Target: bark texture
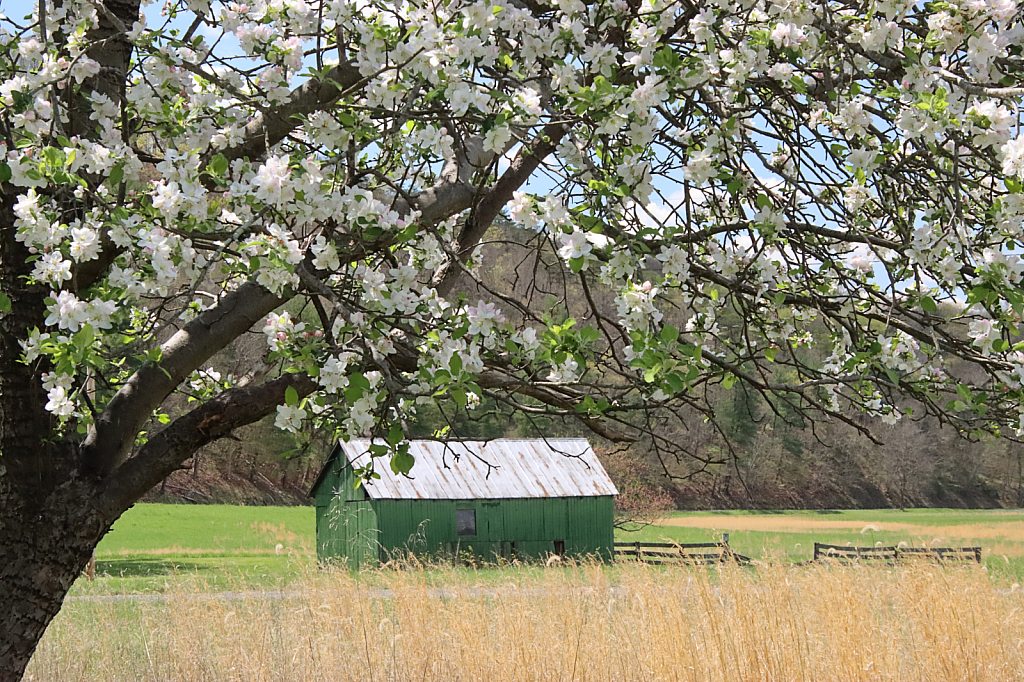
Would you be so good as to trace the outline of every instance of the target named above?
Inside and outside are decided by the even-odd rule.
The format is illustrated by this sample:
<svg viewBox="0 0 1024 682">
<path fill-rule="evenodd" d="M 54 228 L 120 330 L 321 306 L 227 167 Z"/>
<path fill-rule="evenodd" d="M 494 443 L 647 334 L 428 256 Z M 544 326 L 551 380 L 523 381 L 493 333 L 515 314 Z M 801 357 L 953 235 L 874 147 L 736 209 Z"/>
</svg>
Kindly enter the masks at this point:
<svg viewBox="0 0 1024 682">
<path fill-rule="evenodd" d="M 90 505 L 91 487 L 73 479 L 59 487 L 39 505 L 27 504 L 20 506 L 20 511 L 5 514 L 0 530 L 0 604 L 5 609 L 0 621 L 0 682 L 13 682 L 21 678 L 44 632 L 61 607 L 65 595 L 88 561 L 96 544 L 110 526 Z"/>
<path fill-rule="evenodd" d="M 0 604 L 5 612 L 0 619 L 0 682 L 19 680 L 46 627 L 59 610 L 66 593 L 88 559 L 96 543 L 109 525 L 102 521 L 88 503 L 92 487 L 78 479 L 76 472 L 78 456 L 76 443 L 55 438 L 53 420 L 45 408 L 47 398 L 40 381 L 41 363 L 25 364 L 19 361 L 22 351 L 18 338 L 26 338 L 29 329 L 43 325 L 47 292 L 43 287 L 25 285 L 25 277 L 33 267 L 25 261 L 29 254 L 14 237 L 12 199 L 9 192 L 0 199 L 0 289 L 11 298 L 11 310 L 0 316 L 0 505 Z"/>
</svg>

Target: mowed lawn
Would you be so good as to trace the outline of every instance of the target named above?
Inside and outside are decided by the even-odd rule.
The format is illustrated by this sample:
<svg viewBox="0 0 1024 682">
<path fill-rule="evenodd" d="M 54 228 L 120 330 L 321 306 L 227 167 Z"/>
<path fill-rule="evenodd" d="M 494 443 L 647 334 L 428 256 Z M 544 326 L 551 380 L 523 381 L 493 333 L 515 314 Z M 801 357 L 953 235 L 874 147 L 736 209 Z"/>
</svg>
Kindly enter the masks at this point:
<svg viewBox="0 0 1024 682">
<path fill-rule="evenodd" d="M 214 589 L 229 588 L 238 581 L 269 586 L 285 583 L 315 565 L 315 510 L 311 507 L 262 507 L 256 506 L 137 504 L 123 515 L 99 544 L 95 553 L 97 578 L 115 578 L 115 591 L 163 591 L 169 579 L 189 578 L 209 582 Z M 78 592 L 98 587 L 79 580 L 75 587 Z"/>
<path fill-rule="evenodd" d="M 227 589 L 238 581 L 271 587 L 285 584 L 315 566 L 315 510 L 311 507 L 247 507 L 243 506 L 138 504 L 119 519 L 97 548 L 97 576 L 105 579 L 88 585 L 80 579 L 75 593 L 114 590 L 119 592 L 162 591 L 168 583 L 183 579 L 207 581 L 212 589 Z M 654 525 L 635 531 L 616 530 L 616 541 L 669 542 L 685 543 L 719 541 L 726 532 L 733 550 L 754 558 L 800 562 L 812 559 L 814 542 L 854 546 L 899 545 L 942 547 L 982 546 L 984 561 L 993 573 L 1010 578 L 1024 577 L 1024 510 L 973 510 L 921 509 L 904 511 L 886 510 L 752 512 L 744 511 L 676 512 Z"/>
</svg>

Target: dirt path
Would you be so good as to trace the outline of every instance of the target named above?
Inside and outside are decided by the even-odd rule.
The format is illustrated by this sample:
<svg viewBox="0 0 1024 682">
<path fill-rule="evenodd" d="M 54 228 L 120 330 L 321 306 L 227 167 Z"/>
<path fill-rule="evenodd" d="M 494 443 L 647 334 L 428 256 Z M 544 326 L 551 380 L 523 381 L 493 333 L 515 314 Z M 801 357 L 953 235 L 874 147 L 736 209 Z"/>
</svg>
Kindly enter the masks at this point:
<svg viewBox="0 0 1024 682">
<path fill-rule="evenodd" d="M 855 530 L 863 532 L 888 532 L 899 533 L 914 537 L 1024 540 L 1024 521 L 1019 520 L 973 524 L 948 525 L 944 526 L 893 522 L 867 522 L 839 519 L 765 516 L 689 517 L 665 519 L 658 525 L 697 528 L 722 531 L 747 531 L 789 533 L 806 533 Z"/>
</svg>

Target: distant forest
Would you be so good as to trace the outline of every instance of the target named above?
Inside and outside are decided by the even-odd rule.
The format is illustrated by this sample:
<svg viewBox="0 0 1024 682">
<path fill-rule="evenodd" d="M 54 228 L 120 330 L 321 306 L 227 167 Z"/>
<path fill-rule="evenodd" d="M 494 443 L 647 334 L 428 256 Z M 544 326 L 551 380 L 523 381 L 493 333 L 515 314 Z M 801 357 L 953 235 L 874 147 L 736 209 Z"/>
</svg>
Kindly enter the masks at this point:
<svg viewBox="0 0 1024 682">
<path fill-rule="evenodd" d="M 622 493 L 620 503 L 623 515 L 640 517 L 662 509 L 743 508 L 1024 507 L 1024 444 L 959 434 L 931 419 L 916 419 L 913 403 L 899 406 L 906 415 L 892 427 L 864 414 L 849 414 L 848 422 L 807 420 L 798 403 L 773 401 L 739 383 L 734 386 L 701 385 L 715 407 L 714 424 L 698 414 L 682 414 L 657 426 L 658 432 L 688 445 L 692 458 L 666 459 L 643 439 L 627 449 L 602 440 L 576 421 L 536 414 L 511 413 L 487 397 L 476 408 L 443 415 L 433 404 L 420 405 L 410 437 L 427 437 L 443 431 L 453 437 L 481 439 L 581 436 L 590 438 Z M 332 446 L 329 433 L 292 434 L 275 429 L 271 418 L 237 431 L 234 438 L 212 443 L 148 494 L 147 500 L 260 504 L 301 504 Z M 527 296 L 548 297 L 546 309 L 582 328 L 591 322 L 574 316 L 572 282 L 552 281 L 564 275 L 544 265 L 533 250 L 518 250 L 507 233 L 517 228 L 505 222 L 492 228 L 486 248 L 499 251 L 485 260 L 495 266 L 477 274 L 486 288 L 492 282 L 522 290 Z M 217 356 L 214 368 L 227 373 L 263 364 L 267 347 L 262 334 L 251 334 Z M 827 349 L 797 344 L 778 352 L 796 354 L 805 363 L 824 363 Z M 483 287 L 468 279 L 461 284 L 468 300 L 496 300 Z M 617 315 L 611 292 L 596 290 L 591 293 L 613 319 Z M 684 330 L 690 313 L 681 306 L 665 318 Z M 738 314 L 735 325 L 720 319 L 720 334 L 741 333 Z M 570 295 L 559 299 L 545 292 L 569 289 Z M 962 368 L 951 365 L 945 369 L 955 377 Z M 880 443 L 874 443 L 858 430 L 867 430 Z"/>
</svg>

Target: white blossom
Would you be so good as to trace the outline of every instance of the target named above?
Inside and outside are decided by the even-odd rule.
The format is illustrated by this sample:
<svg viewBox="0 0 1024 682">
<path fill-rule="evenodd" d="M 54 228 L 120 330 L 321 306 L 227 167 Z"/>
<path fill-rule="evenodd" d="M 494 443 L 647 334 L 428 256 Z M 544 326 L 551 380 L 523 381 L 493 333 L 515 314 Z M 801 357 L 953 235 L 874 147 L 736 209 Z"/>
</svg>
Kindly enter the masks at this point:
<svg viewBox="0 0 1024 682">
<path fill-rule="evenodd" d="M 284 405 L 277 406 L 277 415 L 275 419 L 275 425 L 277 428 L 291 432 L 298 432 L 301 428 L 302 421 L 307 415 L 306 411 L 299 407 Z"/>
</svg>

